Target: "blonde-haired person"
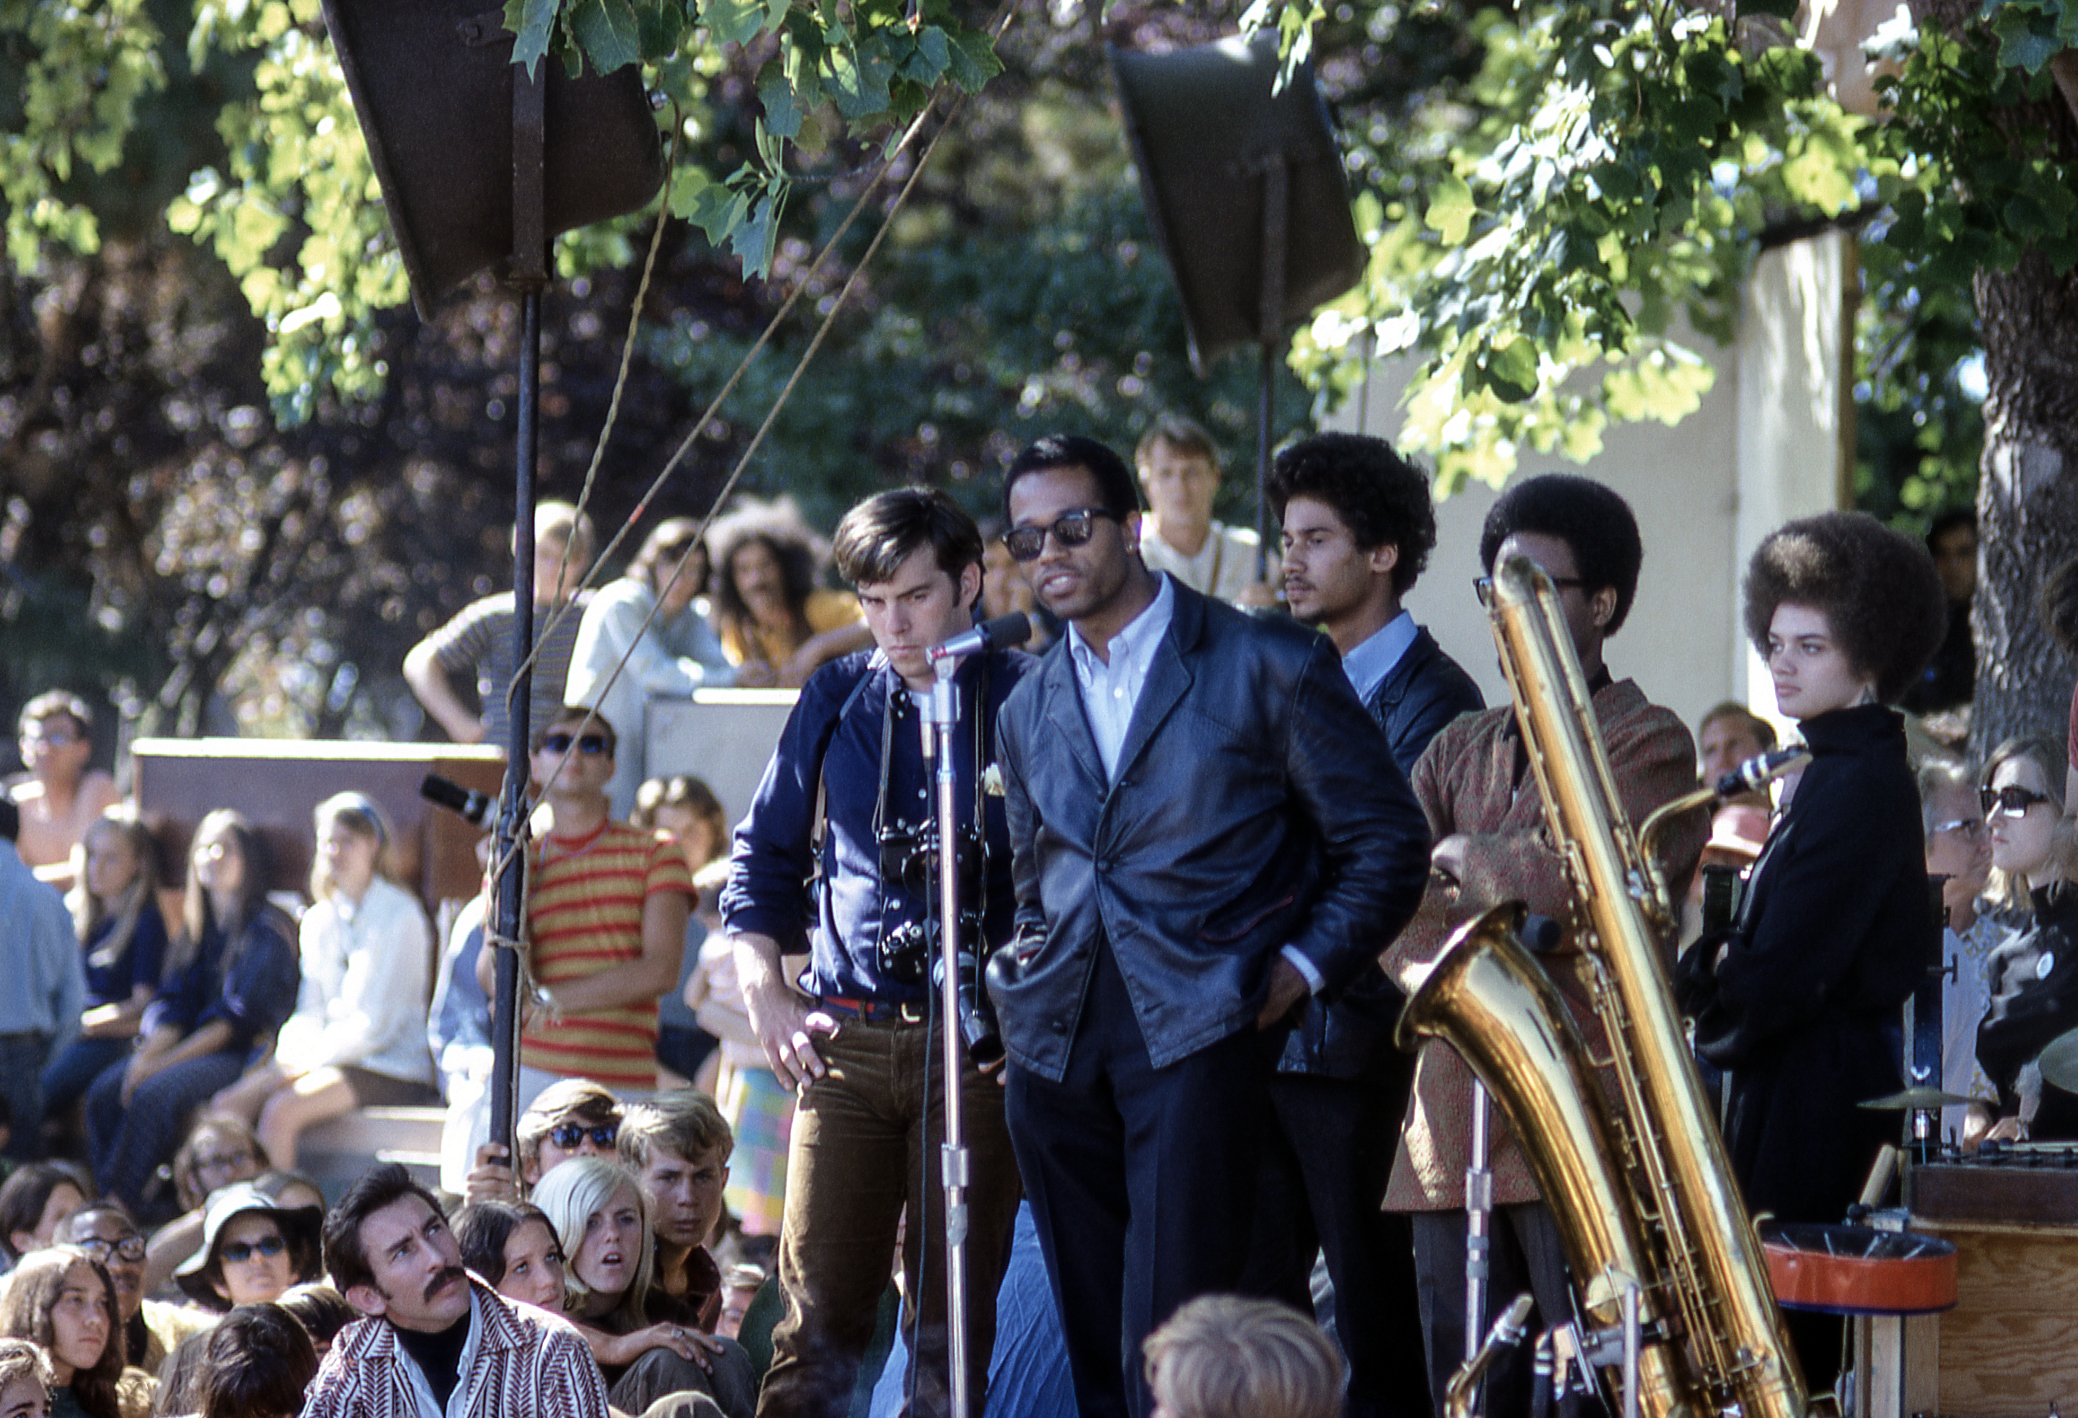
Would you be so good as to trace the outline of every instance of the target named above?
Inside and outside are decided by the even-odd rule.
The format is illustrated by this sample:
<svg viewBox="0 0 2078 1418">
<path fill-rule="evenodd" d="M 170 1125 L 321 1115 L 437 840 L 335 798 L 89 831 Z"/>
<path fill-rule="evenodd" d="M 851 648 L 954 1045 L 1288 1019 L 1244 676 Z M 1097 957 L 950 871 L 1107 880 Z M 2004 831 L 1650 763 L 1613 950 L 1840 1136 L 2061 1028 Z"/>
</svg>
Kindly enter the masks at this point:
<svg viewBox="0 0 2078 1418">
<path fill-rule="evenodd" d="M 653 1240 L 646 1197 L 634 1175 L 617 1161 L 580 1156 L 546 1173 L 530 1199 L 552 1223 L 564 1254 L 565 1315 L 591 1348 L 607 1381 L 611 1406 L 625 1413 L 641 1413 L 668 1393 L 695 1392 L 708 1394 L 729 1418 L 752 1418 L 758 1386 L 742 1346 L 703 1333 L 686 1310 L 654 1287 Z"/>
<path fill-rule="evenodd" d="M 54 1379 L 50 1363 L 40 1347 L 27 1340 L 0 1337 L 0 1418 L 48 1418 Z"/>
<path fill-rule="evenodd" d="M 2078 1101 L 2060 1089 L 2043 1087 L 2036 1061 L 2049 1043 L 2078 1024 L 2078 894 L 2061 839 L 2067 769 L 2063 747 L 2045 736 L 2009 739 L 1993 751 L 1980 778 L 1980 798 L 1991 843 L 1993 890 L 2002 904 L 2025 912 L 2025 925 L 1992 952 L 1988 967 L 1990 1006 L 1977 1032 L 1977 1059 L 1999 1091 L 1998 1117 L 1990 1138 L 2078 1138 Z"/>
<path fill-rule="evenodd" d="M 44 1115 L 63 1120 L 83 1098 L 99 1073 L 129 1054 L 145 1010 L 157 992 L 169 941 L 168 930 L 158 903 L 159 855 L 155 838 L 132 808 L 120 805 L 108 810 L 87 829 L 79 848 L 74 886 L 67 898 L 82 950 L 86 992 L 80 1032 L 42 1071 Z"/>
<path fill-rule="evenodd" d="M 1343 1363 L 1332 1342 L 1314 1321 L 1278 1302 L 1230 1295 L 1204 1295 L 1184 1304 L 1144 1342 L 1146 1373 L 1155 1404 L 1153 1418 L 1338 1418 L 1342 1411 Z"/>
<path fill-rule="evenodd" d="M 341 792 L 319 803 L 314 814 L 315 846 L 310 884 L 313 903 L 300 925 L 301 986 L 295 1012 L 282 1027 L 274 1056 L 260 1062 L 214 1099 L 214 1109 L 256 1123 L 259 1140 L 275 1166 L 293 1170 L 302 1130 L 360 1107 L 431 1102 L 436 1096 L 424 1022 L 432 953 L 431 929 L 416 899 L 386 876 L 382 866 L 392 836 L 386 817 L 371 799 L 357 792 Z"/>
</svg>

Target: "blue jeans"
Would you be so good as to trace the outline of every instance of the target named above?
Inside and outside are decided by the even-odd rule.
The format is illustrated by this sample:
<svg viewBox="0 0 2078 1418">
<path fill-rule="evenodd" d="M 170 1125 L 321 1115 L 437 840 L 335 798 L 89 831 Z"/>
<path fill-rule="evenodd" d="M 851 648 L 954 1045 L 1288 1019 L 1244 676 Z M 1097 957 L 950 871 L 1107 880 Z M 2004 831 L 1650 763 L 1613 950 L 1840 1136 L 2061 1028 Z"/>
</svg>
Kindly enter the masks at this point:
<svg viewBox="0 0 2078 1418">
<path fill-rule="evenodd" d="M 76 1038 L 54 1057 L 42 1071 L 43 1110 L 46 1115 L 60 1115 L 83 1099 L 96 1079 L 112 1065 L 127 1060 L 132 1051 L 133 1041 L 128 1038 L 81 1038 Z"/>
<path fill-rule="evenodd" d="M 144 1193 L 158 1167 L 169 1160 L 183 1139 L 192 1113 L 218 1091 L 235 1081 L 242 1074 L 248 1050 L 241 1048 L 205 1055 L 166 1067 L 139 1086 L 126 1107 L 120 1095 L 127 1059 L 106 1069 L 88 1091 L 89 1148 L 98 1184 L 136 1213 L 143 1207 Z"/>
<path fill-rule="evenodd" d="M 32 1033 L 0 1034 L 0 1097 L 4 1097 L 11 1113 L 11 1132 L 5 1150 L 5 1157 L 17 1161 L 33 1160 L 41 1153 L 40 1137 L 43 1106 L 41 1074 L 50 1057 L 50 1036 Z"/>
</svg>

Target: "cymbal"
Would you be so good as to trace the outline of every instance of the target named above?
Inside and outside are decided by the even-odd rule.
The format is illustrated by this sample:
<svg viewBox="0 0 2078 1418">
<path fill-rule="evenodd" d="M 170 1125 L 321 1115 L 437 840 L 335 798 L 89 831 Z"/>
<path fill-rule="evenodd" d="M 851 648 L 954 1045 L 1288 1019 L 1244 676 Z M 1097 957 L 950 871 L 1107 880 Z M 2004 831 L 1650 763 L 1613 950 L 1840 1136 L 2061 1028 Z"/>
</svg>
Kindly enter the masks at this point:
<svg viewBox="0 0 2078 1418">
<path fill-rule="evenodd" d="M 1861 1109 L 1872 1110 L 1933 1109 L 1972 1102 L 1970 1098 L 1953 1094 L 1928 1086 L 1922 1085 L 1893 1094 L 1865 1101 L 1858 1105 Z"/>
<path fill-rule="evenodd" d="M 2078 1030 L 2073 1030 L 2058 1037 L 2047 1046 L 2039 1057 L 2038 1062 L 2044 1080 L 2058 1088 L 2078 1094 Z"/>
</svg>

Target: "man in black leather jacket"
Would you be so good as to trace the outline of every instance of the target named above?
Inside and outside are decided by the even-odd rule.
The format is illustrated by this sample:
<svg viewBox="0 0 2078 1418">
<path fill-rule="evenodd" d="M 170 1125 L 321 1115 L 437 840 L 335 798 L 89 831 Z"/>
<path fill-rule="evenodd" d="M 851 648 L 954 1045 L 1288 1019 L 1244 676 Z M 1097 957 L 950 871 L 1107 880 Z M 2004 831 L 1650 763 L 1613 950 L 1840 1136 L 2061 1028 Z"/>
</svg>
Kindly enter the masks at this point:
<svg viewBox="0 0 2078 1418">
<path fill-rule="evenodd" d="M 1277 1125 L 1268 1136 L 1246 1287 L 1310 1311 L 1315 1251 L 1324 1255 L 1333 1289 L 1333 1327 L 1350 1367 L 1349 1418 L 1423 1418 L 1432 1411 L 1426 1387 L 1406 1381 L 1425 1363 L 1410 1217 L 1380 1209 L 1412 1086 L 1414 1057 L 1393 1047 L 1391 1034 L 1404 998 L 1373 963 L 1335 1004 L 1311 1000 L 1286 1044 L 1270 1089 Z M 1331 432 L 1299 441 L 1279 454 L 1266 490 L 1282 526 L 1283 585 L 1294 618 L 1321 627 L 1342 657 L 1342 669 L 1384 733 L 1397 764 L 1408 773 L 1432 737 L 1456 716 L 1485 707 L 1475 682 L 1400 605 L 1435 547 L 1436 526 L 1427 477 L 1380 438 Z"/>
<path fill-rule="evenodd" d="M 1290 623 L 1260 622 L 1149 572 L 1140 558 L 1132 473 L 1113 451 L 1086 438 L 1047 437 L 1021 453 L 1006 476 L 1007 547 L 1024 564 L 1039 601 L 1070 624 L 1069 635 L 1007 702 L 998 723 L 1018 897 L 1018 933 L 990 975 L 1010 1062 L 1006 1113 L 1063 1320 L 1082 1418 L 1145 1418 L 1152 1406 L 1140 1369 L 1140 1341 L 1180 1304 L 1201 1292 L 1235 1289 L 1243 1272 L 1271 1072 L 1290 1016 L 1309 993 L 1333 998 L 1372 963 L 1418 902 L 1427 877 L 1427 828 L 1381 733 L 1363 710 L 1329 642 Z"/>
</svg>

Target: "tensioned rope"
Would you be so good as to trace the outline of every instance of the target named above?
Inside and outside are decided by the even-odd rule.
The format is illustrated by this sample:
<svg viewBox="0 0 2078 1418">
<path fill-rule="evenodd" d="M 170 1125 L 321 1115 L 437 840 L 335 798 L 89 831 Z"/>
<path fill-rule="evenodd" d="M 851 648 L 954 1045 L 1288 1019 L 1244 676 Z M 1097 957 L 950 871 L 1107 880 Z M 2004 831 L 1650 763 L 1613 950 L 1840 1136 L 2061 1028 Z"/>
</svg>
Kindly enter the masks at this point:
<svg viewBox="0 0 2078 1418">
<path fill-rule="evenodd" d="M 702 519 L 696 537 L 673 566 L 672 573 L 615 666 L 595 692 L 595 704 L 611 690 L 696 551 L 702 547 L 716 515 L 742 477 L 881 246 L 894 219 L 913 192 L 938 145 L 964 106 L 966 95 L 958 93 L 883 217 L 868 247 L 829 306 L 808 345 Z M 867 185 L 763 330 L 588 571 L 579 589 L 590 588 L 607 562 L 683 462 L 695 442 L 748 371 L 891 172 L 897 158 L 915 141 L 929 118 L 935 101 L 918 114 L 897 144 L 886 151 Z M 576 504 L 581 515 L 588 503 L 617 417 L 644 303 L 669 210 L 670 186 L 667 182 L 636 295 L 608 413 Z M 506 688 L 508 714 L 521 669 L 532 671 L 550 632 L 564 616 L 578 611 L 575 597 L 553 608 L 546 623 L 537 631 L 534 646 Z M 999 41 L 1015 11 L 1015 0 L 1003 0 L 989 24 L 992 42 Z M 518 834 L 495 866 L 493 876 L 501 874 L 524 840 Z M 556 582 L 560 586 L 569 551 L 568 543 L 558 561 Z M 673 168 L 681 123 L 674 109 Z M 543 786 L 544 794 L 562 773 L 567 756 Z M 518 942 L 495 938 L 495 945 L 513 949 Z M 529 995 L 539 998 L 530 978 L 524 982 Z M 524 894 L 520 925 L 524 933 Z"/>
</svg>

